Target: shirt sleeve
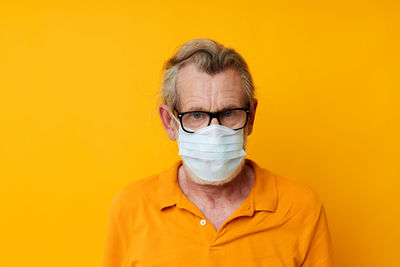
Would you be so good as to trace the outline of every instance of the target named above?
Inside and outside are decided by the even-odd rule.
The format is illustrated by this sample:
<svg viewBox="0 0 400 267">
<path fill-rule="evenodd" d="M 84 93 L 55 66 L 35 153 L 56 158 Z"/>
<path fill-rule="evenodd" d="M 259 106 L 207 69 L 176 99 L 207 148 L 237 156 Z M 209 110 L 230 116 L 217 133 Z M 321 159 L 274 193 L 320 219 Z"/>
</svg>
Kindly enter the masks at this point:
<svg viewBox="0 0 400 267">
<path fill-rule="evenodd" d="M 330 235 L 327 222 L 327 218 L 325 210 L 323 206 L 321 205 L 319 216 L 313 230 L 310 241 L 306 256 L 301 266 L 302 267 L 333 267 L 335 266 L 333 257 L 333 253 Z"/>
<path fill-rule="evenodd" d="M 122 219 L 121 208 L 117 197 L 115 197 L 112 203 L 108 223 L 105 246 L 103 261 L 103 267 L 120 267 L 125 266 L 127 251 L 127 245 L 126 234 L 124 234 L 124 220 Z"/>
</svg>

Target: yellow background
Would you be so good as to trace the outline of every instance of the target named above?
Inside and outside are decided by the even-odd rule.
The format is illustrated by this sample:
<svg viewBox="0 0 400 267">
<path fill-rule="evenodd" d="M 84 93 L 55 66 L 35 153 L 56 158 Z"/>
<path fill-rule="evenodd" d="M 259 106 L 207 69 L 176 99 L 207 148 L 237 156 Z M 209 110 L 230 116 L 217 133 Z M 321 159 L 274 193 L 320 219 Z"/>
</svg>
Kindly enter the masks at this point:
<svg viewBox="0 0 400 267">
<path fill-rule="evenodd" d="M 110 200 L 123 185 L 168 168 L 178 158 L 176 145 L 168 139 L 158 118 L 157 107 L 162 64 L 175 50 L 177 46 L 192 38 L 207 37 L 237 49 L 247 60 L 254 77 L 259 105 L 254 134 L 249 139 L 248 155 L 264 167 L 287 177 L 307 183 L 317 190 L 326 207 L 338 265 L 346 267 L 375 267 L 398 266 L 400 233 L 399 86 L 399 5 L 397 1 L 158 1 L 10 1 L 0 1 L 0 208 L 0 266 L 97 266 L 101 264 Z"/>
</svg>

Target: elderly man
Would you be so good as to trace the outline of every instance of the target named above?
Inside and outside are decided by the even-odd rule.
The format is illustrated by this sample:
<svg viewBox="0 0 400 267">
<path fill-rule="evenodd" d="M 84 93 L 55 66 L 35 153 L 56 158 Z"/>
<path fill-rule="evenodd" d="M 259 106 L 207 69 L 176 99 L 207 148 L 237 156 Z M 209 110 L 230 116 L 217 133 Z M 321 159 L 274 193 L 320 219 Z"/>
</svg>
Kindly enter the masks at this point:
<svg viewBox="0 0 400 267">
<path fill-rule="evenodd" d="M 111 211 L 103 267 L 140 266 L 303 266 L 333 266 L 331 243 L 324 208 L 316 193 L 306 185 L 286 179 L 258 166 L 255 162 L 245 158 L 247 137 L 252 131 L 258 101 L 254 97 L 254 85 L 246 63 L 238 53 L 213 41 L 205 39 L 195 39 L 184 44 L 171 59 L 167 60 L 162 89 L 163 104 L 159 108 L 159 113 L 167 134 L 171 140 L 177 140 L 181 160 L 166 171 L 128 185 L 114 198 Z"/>
</svg>

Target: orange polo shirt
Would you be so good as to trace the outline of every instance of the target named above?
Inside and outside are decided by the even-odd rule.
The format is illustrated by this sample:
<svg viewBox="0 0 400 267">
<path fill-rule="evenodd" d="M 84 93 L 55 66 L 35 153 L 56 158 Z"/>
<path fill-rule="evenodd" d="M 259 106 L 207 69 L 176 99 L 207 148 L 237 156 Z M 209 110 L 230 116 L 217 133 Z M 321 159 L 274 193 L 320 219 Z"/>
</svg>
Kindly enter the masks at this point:
<svg viewBox="0 0 400 267">
<path fill-rule="evenodd" d="M 322 203 L 314 191 L 304 184 L 283 178 L 260 167 L 253 161 L 246 159 L 246 163 L 254 169 L 255 181 L 250 193 L 243 203 L 217 231 L 194 204 L 187 199 L 181 191 L 177 181 L 178 169 L 182 162 L 178 162 L 170 169 L 162 173 L 129 184 L 120 191 L 113 200 L 109 222 L 103 266 L 108 267 L 154 266 L 256 266 L 285 267 L 298 266 L 327 267 L 333 266 L 332 250 L 325 212 Z"/>
</svg>

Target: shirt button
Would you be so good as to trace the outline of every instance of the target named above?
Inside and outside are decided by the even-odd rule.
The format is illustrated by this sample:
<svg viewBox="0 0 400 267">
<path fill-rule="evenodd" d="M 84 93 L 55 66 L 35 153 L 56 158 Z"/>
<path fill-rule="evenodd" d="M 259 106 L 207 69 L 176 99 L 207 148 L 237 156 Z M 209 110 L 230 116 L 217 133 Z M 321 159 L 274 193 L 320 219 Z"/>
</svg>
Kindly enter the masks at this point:
<svg viewBox="0 0 400 267">
<path fill-rule="evenodd" d="M 202 226 L 206 225 L 206 220 L 202 219 L 201 221 L 200 219 L 200 223 Z"/>
</svg>

